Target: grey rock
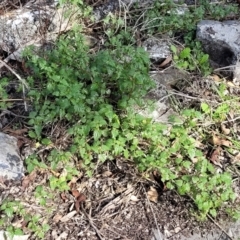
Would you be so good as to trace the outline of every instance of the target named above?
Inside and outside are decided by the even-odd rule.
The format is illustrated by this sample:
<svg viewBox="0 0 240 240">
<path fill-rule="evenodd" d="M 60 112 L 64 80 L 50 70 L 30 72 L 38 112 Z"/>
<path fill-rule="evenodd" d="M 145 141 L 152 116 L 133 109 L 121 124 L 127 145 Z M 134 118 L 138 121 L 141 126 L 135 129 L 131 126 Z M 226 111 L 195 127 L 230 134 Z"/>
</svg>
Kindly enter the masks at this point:
<svg viewBox="0 0 240 240">
<path fill-rule="evenodd" d="M 93 14 L 94 12 L 94 18 L 97 22 L 98 21 L 103 18 L 108 14 L 111 12 L 113 12 L 119 9 L 119 1 L 113 0 L 109 0 L 107 3 L 102 6 L 95 8 Z"/>
<path fill-rule="evenodd" d="M 213 67 L 223 67 L 231 65 L 236 63 L 238 56 L 240 52 L 240 21 L 226 21 L 222 22 L 209 20 L 201 20 L 197 26 L 197 39 L 201 41 L 203 45 L 205 52 L 209 54 Z"/>
<path fill-rule="evenodd" d="M 240 85 L 240 61 L 238 60 L 237 62 L 234 70 L 233 83 L 238 86 Z"/>
<path fill-rule="evenodd" d="M 23 162 L 18 151 L 17 140 L 16 138 L 0 132 L 0 150 L 1 148 L 0 155 L 0 179 L 5 180 L 20 180 L 24 175 L 24 171 Z"/>
<path fill-rule="evenodd" d="M 162 40 L 157 38 L 151 37 L 153 38 L 150 38 L 145 41 L 144 41 L 142 45 L 146 52 L 147 51 L 149 53 L 150 59 L 154 60 L 155 61 L 161 61 L 165 59 L 171 55 L 171 53 L 169 45 L 165 40 Z"/>
<path fill-rule="evenodd" d="M 169 117 L 173 116 L 177 117 L 180 122 L 181 122 L 181 118 L 170 106 L 168 99 L 170 95 L 169 96 L 169 91 L 171 88 L 171 86 L 176 84 L 177 82 L 188 78 L 188 73 L 174 68 L 170 68 L 160 72 L 153 73 L 152 72 L 151 77 L 155 82 L 156 86 L 146 95 L 146 99 L 149 100 L 153 101 L 153 105 L 151 108 L 147 109 L 137 109 L 139 114 L 148 118 L 152 118 L 153 122 L 169 123 Z"/>
<path fill-rule="evenodd" d="M 6 12 L 0 16 L 0 36 L 1 34 L 0 43 L 1 49 L 9 53 L 9 56 L 3 60 L 7 63 L 10 59 L 20 61 L 22 60 L 22 53 L 24 49 L 28 46 L 35 46 L 36 50 L 41 48 L 44 44 L 45 45 L 49 44 L 55 41 L 61 32 L 71 29 L 74 23 L 77 22 L 76 17 L 78 15 L 78 11 L 72 9 L 72 6 L 63 6 L 56 9 L 57 1 L 47 0 L 37 0 L 33 2 L 29 1 L 24 7 L 11 11 L 10 13 Z M 72 10 L 73 15 L 67 17 L 63 17 L 64 13 Z M 4 65 L 0 64 L 0 68 Z"/>
</svg>

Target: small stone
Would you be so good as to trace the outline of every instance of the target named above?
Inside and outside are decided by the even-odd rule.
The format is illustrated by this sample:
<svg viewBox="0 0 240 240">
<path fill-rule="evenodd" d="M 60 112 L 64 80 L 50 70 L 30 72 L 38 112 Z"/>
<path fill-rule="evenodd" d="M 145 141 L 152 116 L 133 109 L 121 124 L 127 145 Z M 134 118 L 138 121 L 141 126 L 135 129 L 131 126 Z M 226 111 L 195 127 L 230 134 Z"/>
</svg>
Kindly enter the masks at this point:
<svg viewBox="0 0 240 240">
<path fill-rule="evenodd" d="M 16 138 L 3 133 L 0 133 L 0 150 L 1 148 L 0 155 L 0 178 L 4 180 L 21 180 L 21 179 L 24 175 L 24 171 L 23 162 L 19 154 L 19 152 L 17 144 L 17 140 Z"/>
</svg>

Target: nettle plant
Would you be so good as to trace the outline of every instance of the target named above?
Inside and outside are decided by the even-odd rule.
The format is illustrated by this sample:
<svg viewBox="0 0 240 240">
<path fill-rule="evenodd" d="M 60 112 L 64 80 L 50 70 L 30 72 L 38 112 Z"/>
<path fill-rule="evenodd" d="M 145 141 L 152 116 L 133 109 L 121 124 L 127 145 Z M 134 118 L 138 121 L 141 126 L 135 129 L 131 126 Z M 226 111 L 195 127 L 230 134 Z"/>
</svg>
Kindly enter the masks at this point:
<svg viewBox="0 0 240 240">
<path fill-rule="evenodd" d="M 0 217 L 1 215 L 0 223 L 0 227 L 6 230 L 7 234 L 7 236 L 11 239 L 24 234 L 24 233 L 21 228 L 15 226 L 11 224 L 11 221 L 15 218 L 23 219 L 27 224 L 26 225 L 25 231 L 33 233 L 33 235 L 39 239 L 43 239 L 46 233 L 50 228 L 49 224 L 43 223 L 42 222 L 42 217 L 39 215 L 33 215 L 26 211 L 24 206 L 18 201 L 11 201 L 7 200 L 2 203 L 1 202 L 0 211 Z"/>
<path fill-rule="evenodd" d="M 122 157 L 127 160 L 135 162 L 139 169 L 143 171 L 158 169 L 164 182 L 169 189 L 177 189 L 180 194 L 190 196 L 195 203 L 202 217 L 204 217 L 209 213 L 216 217 L 217 210 L 224 206 L 226 201 L 234 201 L 235 197 L 231 185 L 231 176 L 227 173 L 217 173 L 212 164 L 205 158 L 200 150 L 196 148 L 194 138 L 190 137 L 190 133 L 196 125 L 197 119 L 201 119 L 203 115 L 199 112 L 188 110 L 183 113 L 185 119 L 183 125 L 173 124 L 171 129 L 164 124 L 154 123 L 150 120 L 134 113 L 135 106 L 144 106 L 145 102 L 144 97 L 150 88 L 155 87 L 149 76 L 149 59 L 144 49 L 123 45 L 118 38 L 114 38 L 114 47 L 110 50 L 101 50 L 94 54 L 90 54 L 88 48 L 84 43 L 84 37 L 74 31 L 66 37 L 60 39 L 52 51 L 36 55 L 31 51 L 27 53 L 28 63 L 34 73 L 28 80 L 32 88 L 28 95 L 32 100 L 34 110 L 30 113 L 30 123 L 34 130 L 29 134 L 40 142 L 49 127 L 58 122 L 67 123 L 68 133 L 73 141 L 66 151 L 51 151 L 45 164 L 49 163 L 52 168 L 58 168 L 62 161 L 68 162 L 73 155 L 78 156 L 79 161 L 91 172 L 97 161 L 102 162 Z M 71 169 L 59 183 L 56 177 L 50 181 L 53 189 L 65 190 L 66 182 L 74 173 Z M 34 156 L 35 164 L 38 156 Z"/>
<path fill-rule="evenodd" d="M 181 51 L 178 50 L 176 46 L 172 45 L 171 50 L 173 54 L 173 59 L 174 63 L 177 68 L 186 70 L 190 72 L 197 72 L 202 75 L 207 76 L 212 72 L 212 70 L 209 63 L 209 55 L 204 53 L 202 49 L 201 43 L 197 41 L 194 42 L 193 42 L 188 46 L 184 47 Z"/>
<path fill-rule="evenodd" d="M 114 152 L 115 156 L 125 144 L 125 138 L 120 140 L 119 135 L 121 131 L 121 123 L 122 119 L 126 119 L 126 113 L 131 106 L 144 104 L 143 97 L 150 88 L 154 85 L 148 74 L 149 68 L 149 58 L 143 49 L 129 46 L 123 46 L 118 43 L 115 49 L 101 51 L 96 54 L 90 54 L 82 36 L 73 31 L 66 39 L 60 39 L 56 48 L 51 53 L 47 53 L 42 57 L 38 56 L 34 53 L 28 54 L 29 64 L 35 73 L 28 80 L 32 85 L 32 89 L 29 93 L 29 97 L 34 98 L 34 111 L 29 115 L 32 119 L 29 123 L 33 125 L 34 131 L 30 132 L 30 136 L 39 139 L 41 138 L 42 131 L 48 124 L 60 121 L 67 121 L 71 127 L 67 132 L 73 136 L 73 143 L 71 149 L 71 153 L 78 153 L 84 161 L 84 166 L 92 165 L 93 153 L 99 154 L 99 159 L 104 160 L 110 157 L 105 152 Z M 62 158 L 56 156 L 57 152 L 49 161 Z M 116 138 L 119 144 L 111 140 Z M 36 84 L 40 87 L 41 91 L 36 88 Z M 72 156 L 68 155 L 67 159 Z"/>
</svg>

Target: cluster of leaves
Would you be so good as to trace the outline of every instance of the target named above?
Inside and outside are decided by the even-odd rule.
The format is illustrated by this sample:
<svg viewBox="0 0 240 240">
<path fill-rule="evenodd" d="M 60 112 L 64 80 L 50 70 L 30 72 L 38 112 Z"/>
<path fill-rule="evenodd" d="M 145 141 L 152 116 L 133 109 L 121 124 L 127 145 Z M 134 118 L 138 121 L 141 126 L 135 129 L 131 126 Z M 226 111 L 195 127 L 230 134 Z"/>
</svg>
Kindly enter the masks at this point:
<svg viewBox="0 0 240 240">
<path fill-rule="evenodd" d="M 71 126 L 68 132 L 74 138 L 70 153 L 78 153 L 84 160 L 85 165 L 91 164 L 93 156 L 90 152 L 93 151 L 98 154 L 102 153 L 100 159 L 104 157 L 104 152 L 112 150 L 117 156 L 120 146 L 124 146 L 124 142 L 117 144 L 112 140 L 118 136 L 122 126 L 120 116 L 120 111 L 124 116 L 124 111 L 127 111 L 129 107 L 143 104 L 143 96 L 154 85 L 148 74 L 149 68 L 149 60 L 147 54 L 140 48 L 136 49 L 129 46 L 122 46 L 118 43 L 115 50 L 107 50 L 101 51 L 96 54 L 90 55 L 82 37 L 74 32 L 72 36 L 71 35 L 66 39 L 59 40 L 57 48 L 43 58 L 33 54 L 29 55 L 29 62 L 35 74 L 27 80 L 32 83 L 32 89 L 28 95 L 33 98 L 35 103 L 34 110 L 30 115 L 32 119 L 29 123 L 34 126 L 34 131 L 30 132 L 31 137 L 40 139 L 43 128 L 49 123 L 67 120 Z M 55 152 L 53 159 L 50 154 L 49 161 L 54 160 L 55 162 L 65 157 L 57 157 Z M 34 89 L 35 80 L 39 83 L 42 90 Z M 64 159 L 69 159 L 70 155 Z"/>
<path fill-rule="evenodd" d="M 202 0 L 198 1 L 197 5 L 191 6 L 181 7 L 176 3 L 172 0 L 165 1 L 156 1 L 153 7 L 147 10 L 143 20 L 143 24 L 142 28 L 150 34 L 163 33 L 175 33 L 180 31 L 187 32 L 191 31 L 195 29 L 198 22 L 203 19 L 207 19 L 222 20 L 232 14 L 237 14 L 238 8 L 236 4 L 230 4 L 224 5 L 211 3 L 211 1 L 206 0 Z"/>
<path fill-rule="evenodd" d="M 19 235 L 23 235 L 23 232 L 21 228 L 17 227 L 14 226 L 10 224 L 12 219 L 18 217 L 20 220 L 22 217 L 27 224 L 26 228 L 27 227 L 28 231 L 34 233 L 34 236 L 42 239 L 50 228 L 50 227 L 47 223 L 41 224 L 41 216 L 39 215 L 34 215 L 34 216 L 27 212 L 26 211 L 23 205 L 18 201 L 8 201 L 6 200 L 1 204 L 0 209 L 1 220 L 0 221 L 0 226 L 6 229 L 9 238 L 15 237 Z"/>
<path fill-rule="evenodd" d="M 199 72 L 199 74 L 201 74 L 205 76 L 208 76 L 211 72 L 212 71 L 209 63 L 209 55 L 204 53 L 201 46 L 201 43 L 196 41 L 192 47 L 187 47 L 183 48 L 179 53 L 176 47 L 177 46 L 171 45 L 171 49 L 173 53 L 173 60 L 177 68 L 186 70 L 190 72 L 194 71 L 195 72 Z"/>
<path fill-rule="evenodd" d="M 143 106 L 143 98 L 149 89 L 154 86 L 149 77 L 149 61 L 147 55 L 142 49 L 125 46 L 119 42 L 121 38 L 114 37 L 115 48 L 110 50 L 103 50 L 95 54 L 90 54 L 84 43 L 83 37 L 76 32 L 72 32 L 66 39 L 60 39 L 55 49 L 41 57 L 35 54 L 28 54 L 28 62 L 33 71 L 33 75 L 28 79 L 32 87 L 29 96 L 33 99 L 34 109 L 31 113 L 29 124 L 33 126 L 34 131 L 30 132 L 31 136 L 41 141 L 47 141 L 42 138 L 42 133 L 47 129 L 48 125 L 60 121 L 68 122 L 68 133 L 72 139 L 72 143 L 68 150 L 62 151 L 52 150 L 47 159 L 52 168 L 58 168 L 63 161 L 67 164 L 73 155 L 77 155 L 85 167 L 91 171 L 96 161 L 104 161 L 121 157 L 135 162 L 140 170 L 158 169 L 161 174 L 162 179 L 169 189 L 177 189 L 180 194 L 191 196 L 203 218 L 209 213 L 216 217 L 217 210 L 223 206 L 226 201 L 234 201 L 235 196 L 231 187 L 231 176 L 227 173 L 217 173 L 212 164 L 205 158 L 200 150 L 196 148 L 195 140 L 188 135 L 196 125 L 196 119 L 200 119 L 205 115 L 193 110 L 186 110 L 182 115 L 186 117 L 181 125 L 174 124 L 170 130 L 167 126 L 152 121 L 134 113 L 135 106 Z M 67 181 L 76 173 L 69 168 L 63 178 L 51 177 L 50 184 L 52 189 L 67 190 Z M 27 160 L 31 170 L 34 166 L 32 159 L 38 167 L 46 166 L 47 162 L 43 164 L 39 163 L 35 155 L 31 160 Z M 37 83 L 41 90 L 35 89 Z"/>
<path fill-rule="evenodd" d="M 6 78 L 2 78 L 0 81 L 0 100 L 1 98 L 0 105 L 0 109 L 5 110 L 3 109 L 7 109 L 10 105 L 10 104 L 8 101 L 7 103 L 8 95 L 6 88 L 9 84 L 9 80 Z"/>
</svg>

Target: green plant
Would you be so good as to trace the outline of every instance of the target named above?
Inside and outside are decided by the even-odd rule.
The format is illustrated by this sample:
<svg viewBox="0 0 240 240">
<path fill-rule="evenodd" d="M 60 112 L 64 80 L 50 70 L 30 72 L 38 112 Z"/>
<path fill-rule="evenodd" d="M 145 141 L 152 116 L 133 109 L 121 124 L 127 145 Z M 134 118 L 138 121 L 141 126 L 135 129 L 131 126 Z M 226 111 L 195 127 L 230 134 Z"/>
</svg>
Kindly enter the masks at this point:
<svg viewBox="0 0 240 240">
<path fill-rule="evenodd" d="M 38 200 L 40 205 L 43 206 L 47 205 L 46 204 L 46 201 L 53 198 L 53 194 L 48 190 L 41 185 L 40 185 L 36 187 L 35 192 L 34 194 L 36 199 Z"/>
<path fill-rule="evenodd" d="M 58 1 L 59 5 L 61 5 L 65 7 L 65 15 L 72 16 L 74 14 L 78 13 L 78 19 L 83 18 L 91 18 L 92 8 L 87 5 L 83 0 L 60 0 Z M 69 7 L 68 11 L 66 11 L 66 6 L 68 6 Z M 74 8 L 74 9 L 72 8 L 73 6 Z"/>
<path fill-rule="evenodd" d="M 54 190 L 56 189 L 62 192 L 63 191 L 69 190 L 69 186 L 68 183 L 74 176 L 78 176 L 79 173 L 76 168 L 69 166 L 65 166 L 64 170 L 63 171 L 63 175 L 62 173 L 59 177 L 51 176 L 49 179 L 49 184 L 51 189 Z"/>
<path fill-rule="evenodd" d="M 195 42 L 193 48 L 187 47 L 183 48 L 179 53 L 176 47 L 177 46 L 171 45 L 171 49 L 173 53 L 173 59 L 176 65 L 179 69 L 182 69 L 190 71 L 198 71 L 203 74 L 202 75 L 206 76 L 210 74 L 212 71 L 210 67 L 208 59 L 210 59 L 209 58 L 208 54 L 203 53 L 200 42 Z"/>
<path fill-rule="evenodd" d="M 231 108 L 230 104 L 228 103 L 224 103 L 219 104 L 215 109 L 211 107 L 211 106 L 206 103 L 202 103 L 201 106 L 202 111 L 210 116 L 214 122 L 221 122 L 227 119 L 227 117 Z"/>
<path fill-rule="evenodd" d="M 23 231 L 19 228 L 13 227 L 14 226 L 9 226 L 6 228 L 6 233 L 7 237 L 9 237 L 11 239 L 15 236 L 16 239 L 16 236 L 21 236 L 23 235 Z"/>
<path fill-rule="evenodd" d="M 1 220 L 0 223 L 1 227 L 5 228 L 9 237 L 12 237 L 18 235 L 23 235 L 23 230 L 20 228 L 14 227 L 11 223 L 12 219 L 15 217 L 20 217 L 24 219 L 27 223 L 27 227 L 28 231 L 32 232 L 36 237 L 43 239 L 46 233 L 50 228 L 48 224 L 41 224 L 41 217 L 38 215 L 32 215 L 27 212 L 24 207 L 21 203 L 17 201 L 12 201 L 6 200 L 1 204 L 0 209 Z M 39 193 L 38 190 L 37 193 Z"/>
<path fill-rule="evenodd" d="M 68 129 L 68 134 L 71 138 L 71 143 L 68 148 L 63 151 L 52 150 L 45 163 L 55 169 L 62 168 L 62 162 L 66 165 L 71 161 L 73 155 L 77 155 L 83 166 L 88 169 L 90 174 L 95 165 L 96 161 L 102 162 L 120 157 L 136 163 L 140 171 L 147 171 L 151 169 L 158 169 L 161 175 L 162 180 L 169 189 L 177 189 L 180 194 L 189 196 L 193 199 L 203 219 L 209 213 L 214 217 L 220 208 L 224 208 L 224 203 L 234 201 L 235 196 L 231 186 L 231 175 L 227 173 L 217 173 L 214 167 L 204 156 L 201 150 L 196 147 L 196 140 L 191 135 L 192 131 L 200 131 L 197 127 L 198 121 L 203 121 L 204 113 L 189 109 L 182 112 L 183 120 L 181 124 L 174 123 L 170 130 L 166 125 L 153 122 L 135 113 L 136 106 L 144 106 L 143 97 L 150 88 L 154 86 L 148 75 L 149 61 L 146 53 L 142 50 L 121 44 L 121 37 L 114 38 L 115 44 L 111 50 L 102 50 L 95 54 L 89 54 L 87 47 L 83 43 L 83 37 L 73 31 L 68 38 L 60 39 L 55 48 L 52 52 L 43 54 L 44 57 L 28 54 L 29 65 L 33 70 L 33 75 L 29 79 L 32 89 L 28 95 L 33 99 L 34 109 L 30 114 L 29 124 L 34 128 L 36 134 L 30 134 L 39 141 L 50 126 L 55 123 L 67 123 Z M 66 174 L 59 177 L 53 176 L 49 178 L 50 188 L 62 191 L 69 190 L 68 181 L 78 173 L 66 168 Z M 183 51 L 180 55 L 181 59 L 190 61 L 190 50 Z M 40 87 L 41 91 L 33 88 Z"/>
<path fill-rule="evenodd" d="M 141 24 L 142 22 L 141 31 L 147 31 L 148 34 L 165 33 L 173 34 L 180 31 L 188 32 L 196 29 L 196 26 L 199 21 L 205 18 L 210 19 L 224 20 L 227 17 L 232 14 L 238 14 L 238 8 L 236 4 L 220 5 L 222 4 L 214 4 L 207 0 L 203 0 L 199 1 L 196 5 L 192 6 L 180 6 L 179 3 L 176 3 L 172 0 L 167 1 L 155 1 L 154 6 L 149 8 L 143 16 L 142 14 Z M 140 22 L 140 19 L 137 20 Z"/>
<path fill-rule="evenodd" d="M 8 94 L 6 90 L 7 85 L 8 87 L 9 81 L 7 78 L 2 78 L 0 81 L 0 108 L 2 110 L 6 109 L 10 106 L 11 106 L 10 102 L 6 101 L 8 100 Z"/>
<path fill-rule="evenodd" d="M 27 170 L 30 174 L 34 169 L 39 168 L 46 169 L 47 167 L 48 166 L 44 163 L 40 161 L 39 160 L 38 156 L 35 154 L 34 154 L 30 155 L 30 156 L 26 158 Z"/>
<path fill-rule="evenodd" d="M 72 127 L 68 129 L 70 134 L 74 136 L 73 145 L 71 149 L 72 154 L 78 151 L 88 165 L 91 161 L 91 154 L 88 153 L 88 148 L 97 148 L 101 141 L 106 140 L 120 128 L 119 111 L 138 105 L 144 104 L 142 98 L 153 84 L 148 75 L 149 60 L 145 52 L 141 49 L 135 49 L 129 46 L 122 46 L 117 44 L 116 49 L 112 51 L 108 50 L 100 51 L 94 56 L 89 55 L 82 36 L 75 35 L 75 44 L 73 44 L 71 38 L 59 41 L 58 47 L 44 59 L 35 55 L 30 56 L 31 61 L 29 61 L 35 72 L 35 78 L 42 82 L 42 91 L 32 90 L 28 94 L 42 104 L 35 104 L 35 110 L 29 114 L 32 119 L 29 123 L 32 124 L 36 134 L 30 134 L 40 140 L 42 130 L 48 123 L 65 120 L 71 123 Z M 49 161 L 56 160 L 56 155 L 52 159 L 50 154 Z M 33 83 L 33 77 L 28 80 Z"/>
<path fill-rule="evenodd" d="M 1 204 L 0 209 L 0 215 L 1 217 L 0 222 L 0 226 L 6 229 L 6 233 L 8 236 L 8 237 L 12 238 L 17 235 L 23 235 L 23 231 L 19 228 L 15 227 L 10 224 L 11 223 L 11 219 L 16 215 L 24 215 L 25 213 L 25 211 L 23 207 L 20 202 L 16 201 L 5 201 Z"/>
<path fill-rule="evenodd" d="M 0 209 L 7 217 L 13 217 L 13 216 L 16 212 L 22 214 L 24 214 L 24 209 L 20 202 L 16 201 L 5 201 L 5 202 L 1 204 Z"/>
<path fill-rule="evenodd" d="M 36 237 L 42 239 L 44 239 L 44 237 L 46 233 L 50 228 L 50 226 L 49 225 L 45 223 L 41 224 L 42 220 L 40 215 L 36 214 L 37 215 L 31 216 L 29 215 L 26 219 L 28 222 L 27 228 L 32 232 L 33 232 Z"/>
</svg>

